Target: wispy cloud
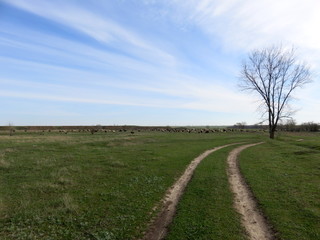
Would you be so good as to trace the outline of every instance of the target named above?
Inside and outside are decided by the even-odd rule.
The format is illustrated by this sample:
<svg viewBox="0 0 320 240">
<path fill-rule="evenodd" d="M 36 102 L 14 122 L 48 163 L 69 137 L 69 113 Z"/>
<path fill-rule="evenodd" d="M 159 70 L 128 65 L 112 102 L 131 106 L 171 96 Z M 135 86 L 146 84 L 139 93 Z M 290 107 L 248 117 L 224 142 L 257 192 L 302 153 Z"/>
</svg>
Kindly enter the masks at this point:
<svg viewBox="0 0 320 240">
<path fill-rule="evenodd" d="M 107 18 L 86 10 L 86 9 L 78 7 L 74 4 L 72 4 L 68 1 L 40 1 L 32 0 L 28 1 L 20 0 L 4 0 L 9 4 L 13 5 L 24 10 L 62 24 L 82 32 L 99 41 L 132 53 L 140 58 L 151 61 L 157 61 L 157 64 L 171 65 L 175 65 L 176 63 L 174 56 L 160 49 L 142 38 L 133 32 Z"/>
<path fill-rule="evenodd" d="M 89 45 L 55 36 L 41 33 L 28 29 L 21 29 L 17 32 L 6 29 L 7 33 L 15 37 L 10 39 L 0 37 L 0 44 L 27 52 L 22 59 L 0 57 L 2 64 L 11 68 L 10 72 L 23 71 L 28 71 L 30 74 L 14 77 L 16 81 L 10 80 L 2 83 L 7 85 L 24 86 L 31 86 L 38 89 L 42 94 L 38 94 L 32 90 L 27 94 L 18 93 L 14 95 L 15 91 L 11 90 L 10 97 L 25 97 L 31 99 L 33 92 L 36 100 L 42 98 L 46 100 L 84 102 L 127 105 L 177 108 L 226 112 L 231 112 L 238 109 L 232 102 L 237 100 L 238 106 L 247 104 L 249 100 L 239 94 L 222 86 L 212 79 L 204 79 L 192 74 L 186 74 L 174 68 L 150 64 L 132 58 L 102 50 L 97 49 Z M 127 92 L 125 97 L 117 92 Z M 54 91 L 54 95 L 50 92 L 46 94 L 47 89 Z M 64 97 L 74 93 L 73 97 Z M 86 93 L 95 92 L 91 96 Z M 113 102 L 109 99 L 118 99 Z M 26 93 L 29 88 L 25 88 Z M 107 100 L 105 96 L 110 96 Z M 216 104 L 220 102 L 225 104 Z"/>
<path fill-rule="evenodd" d="M 214 34 L 222 38 L 226 48 L 232 48 L 249 49 L 253 47 L 261 47 L 267 44 L 281 42 L 292 43 L 302 47 L 320 50 L 320 31 L 316 24 L 320 22 L 320 16 L 317 11 L 320 7 L 320 2 L 316 0 L 308 0 L 304 1 L 298 0 L 286 0 L 278 1 L 262 0 L 258 1 L 246 0 L 227 0 L 223 1 L 213 0 L 191 0 L 189 1 L 175 0 L 176 7 L 181 16 L 186 18 L 191 24 L 196 24 L 209 34 Z"/>
<path fill-rule="evenodd" d="M 170 85 L 162 85 L 152 86 L 152 84 L 148 86 L 136 84 L 126 85 L 117 84 L 109 85 L 107 89 L 104 83 L 96 83 L 96 88 L 92 86 L 89 89 L 80 84 L 79 86 L 75 85 L 58 84 L 29 81 L 25 80 L 5 79 L 0 79 L 2 87 L 2 91 L 0 91 L 0 96 L 7 97 L 44 100 L 66 102 L 76 102 L 115 105 L 140 106 L 145 106 L 159 108 L 174 108 L 199 110 L 203 110 L 213 112 L 232 113 L 240 111 L 245 112 L 254 110 L 247 107 L 252 101 L 246 96 L 217 84 L 210 86 L 209 85 L 207 91 L 193 82 L 181 84 L 178 82 L 171 82 Z"/>
<path fill-rule="evenodd" d="M 56 105 L 66 105 L 71 106 L 75 103 L 104 106 L 135 106 L 142 109 L 146 107 L 164 110 L 169 108 L 173 112 L 177 109 L 189 111 L 191 116 L 194 110 L 207 113 L 238 116 L 244 118 L 236 121 L 246 121 L 245 116 L 255 110 L 255 99 L 240 92 L 236 88 L 238 65 L 243 54 L 252 48 L 259 47 L 278 42 L 293 44 L 302 49 L 303 56 L 312 57 L 314 67 L 320 60 L 319 31 L 315 24 L 320 21 L 316 10 L 320 3 L 316 1 L 306 0 L 303 5 L 297 0 L 272 1 L 228 0 L 193 0 L 135 1 L 130 3 L 133 8 L 130 17 L 122 15 L 124 9 L 116 9 L 126 6 L 125 2 L 81 1 L 2 0 L 6 4 L 13 6 L 9 9 L 23 14 L 23 21 L 15 20 L 10 16 L 0 23 L 0 63 L 2 67 L 0 79 L 1 86 L 0 97 L 7 99 L 27 100 L 31 102 L 52 104 L 53 109 Z M 116 18 L 111 14 L 103 14 L 105 9 L 99 9 L 99 5 L 107 8 L 110 4 L 114 7 Z M 315 87 L 307 95 L 312 103 L 316 102 L 314 97 Z M 87 115 L 77 108 L 74 114 Z M 30 20 L 28 24 L 22 22 Z"/>
<path fill-rule="evenodd" d="M 16 34 L 13 31 L 9 33 L 15 35 L 16 39 L 8 39 L 0 36 L 0 44 L 4 46 L 10 47 L 21 50 L 21 52 L 26 52 L 30 54 L 24 54 L 24 58 L 32 59 L 36 62 L 43 63 L 49 62 L 53 65 L 59 66 L 60 65 L 72 65 L 85 68 L 90 67 L 98 69 L 109 69 L 111 68 L 115 71 L 131 70 L 140 71 L 147 71 L 155 68 L 154 64 L 146 63 L 124 55 L 101 50 L 85 44 L 55 36 L 43 34 L 30 30 L 23 30 Z"/>
</svg>

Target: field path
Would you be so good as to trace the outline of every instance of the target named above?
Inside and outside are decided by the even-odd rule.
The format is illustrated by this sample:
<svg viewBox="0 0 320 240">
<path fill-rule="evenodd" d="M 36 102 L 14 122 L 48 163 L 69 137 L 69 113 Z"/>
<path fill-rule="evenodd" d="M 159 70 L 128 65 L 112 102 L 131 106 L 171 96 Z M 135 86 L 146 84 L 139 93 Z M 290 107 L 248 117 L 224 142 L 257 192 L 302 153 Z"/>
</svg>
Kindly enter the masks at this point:
<svg viewBox="0 0 320 240">
<path fill-rule="evenodd" d="M 172 221 L 173 217 L 175 213 L 178 202 L 184 191 L 184 190 L 191 178 L 195 169 L 202 160 L 210 154 L 220 149 L 240 143 L 234 143 L 230 144 L 221 146 L 206 151 L 193 160 L 188 166 L 185 171 L 182 175 L 167 192 L 166 197 L 162 201 L 162 209 L 156 218 L 151 223 L 149 228 L 143 238 L 143 240 L 158 240 L 162 239 L 166 236 L 167 232 L 167 227 Z"/>
<path fill-rule="evenodd" d="M 268 240 L 275 239 L 270 227 L 267 223 L 264 217 L 258 209 L 257 204 L 252 194 L 244 180 L 240 172 L 237 158 L 241 151 L 249 147 L 257 145 L 262 143 L 255 143 L 241 146 L 231 151 L 227 159 L 228 167 L 227 171 L 230 185 L 231 189 L 234 194 L 234 203 L 236 210 L 240 213 L 242 218 L 242 222 L 249 236 L 249 240 Z"/>
</svg>

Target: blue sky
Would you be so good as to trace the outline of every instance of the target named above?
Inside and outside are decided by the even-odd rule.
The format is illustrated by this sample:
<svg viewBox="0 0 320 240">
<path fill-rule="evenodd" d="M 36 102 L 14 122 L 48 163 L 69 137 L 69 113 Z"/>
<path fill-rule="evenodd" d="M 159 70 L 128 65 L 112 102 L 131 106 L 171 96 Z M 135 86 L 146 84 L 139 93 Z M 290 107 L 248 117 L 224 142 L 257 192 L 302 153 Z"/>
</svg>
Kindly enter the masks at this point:
<svg viewBox="0 0 320 240">
<path fill-rule="evenodd" d="M 259 1 L 249 0 L 109 0 L 0 0 L 0 100 L 1 106 L 0 125 L 94 125 L 98 124 L 109 125 L 228 125 L 244 121 L 251 125 L 260 121 L 257 99 L 252 95 L 240 91 L 237 85 L 241 62 L 250 50 L 280 43 L 285 46 L 295 46 L 300 59 L 309 63 L 314 73 L 314 81 L 298 92 L 292 105 L 299 110 L 294 117 L 299 122 L 311 121 L 320 122 L 320 104 L 318 75 L 320 63 L 320 29 L 318 25 L 320 21 L 320 0 L 284 0 L 280 1 L 264 0 Z"/>
</svg>

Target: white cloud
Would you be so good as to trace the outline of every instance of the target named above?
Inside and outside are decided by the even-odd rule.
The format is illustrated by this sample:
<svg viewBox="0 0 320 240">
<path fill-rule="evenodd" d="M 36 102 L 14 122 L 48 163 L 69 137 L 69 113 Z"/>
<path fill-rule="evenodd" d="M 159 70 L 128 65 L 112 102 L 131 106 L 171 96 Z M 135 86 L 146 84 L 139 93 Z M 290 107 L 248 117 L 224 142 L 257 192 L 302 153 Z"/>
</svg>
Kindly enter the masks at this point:
<svg viewBox="0 0 320 240">
<path fill-rule="evenodd" d="M 244 53 L 253 49 L 280 43 L 285 46 L 293 46 L 297 47 L 298 58 L 303 60 L 308 63 L 316 74 L 314 77 L 315 82 L 319 77 L 320 51 L 320 16 L 319 12 L 320 6 L 320 1 L 316 0 L 241 0 L 191 0 L 187 1 L 179 0 L 174 0 L 175 6 L 173 14 L 180 20 L 188 21 L 188 24 L 195 25 L 200 28 L 211 37 L 212 41 L 217 43 L 221 43 L 225 51 L 237 52 Z M 313 111 L 319 102 L 319 98 L 318 87 L 314 87 L 310 90 L 308 85 L 308 95 L 297 95 L 302 101 L 296 103 L 301 106 L 302 110 L 297 112 L 296 118 L 306 119 L 306 115 L 310 119 L 319 119 L 319 113 Z"/>
<path fill-rule="evenodd" d="M 214 34 L 223 39 L 226 48 L 234 48 L 249 49 L 253 47 L 260 47 L 269 44 L 281 42 L 290 43 L 308 49 L 315 49 L 320 50 L 320 30 L 318 26 L 320 19 L 319 8 L 320 10 L 320 1 L 316 0 L 285 0 L 279 1 L 261 0 L 257 1 L 253 0 L 226 0 L 222 1 L 214 0 L 193 0 L 189 1 L 175 0 L 177 7 L 176 11 L 179 12 L 181 17 L 189 16 L 187 18 L 190 22 L 198 25 L 206 32 L 210 34 Z"/>
<path fill-rule="evenodd" d="M 12 57 L 0 57 L 2 65 L 15 69 L 12 79 L 0 79 L 4 87 L 1 89 L 0 96 L 17 98 L 67 102 L 158 107 L 187 109 L 236 114 L 254 112 L 255 108 L 251 97 L 229 88 L 227 84 L 214 73 L 215 69 L 232 69 L 232 60 L 214 59 L 212 76 L 198 74 L 195 68 L 184 70 L 190 62 L 179 55 L 175 56 L 130 29 L 80 5 L 73 5 L 68 1 L 4 0 L 8 3 L 81 32 L 112 48 L 122 50 L 113 52 L 83 43 L 48 34 L 33 31 L 27 28 L 2 29 L 1 32 L 7 31 L 12 38 L 0 37 L 0 45 L 34 53 L 19 59 Z M 161 17 L 177 18 L 182 24 L 191 24 L 201 28 L 212 41 L 236 53 L 247 51 L 252 48 L 280 42 L 294 44 L 302 49 L 302 55 L 308 60 L 312 52 L 313 66 L 320 62 L 320 37 L 318 25 L 320 21 L 317 11 L 320 7 L 320 2 L 308 0 L 303 1 L 295 0 L 272 1 L 262 0 L 226 0 L 222 1 L 214 0 L 168 0 L 169 11 Z M 28 70 L 29 75 L 17 77 L 19 71 L 23 72 Z M 159 42 L 167 41 L 166 36 L 159 36 Z M 310 102 L 319 103 L 311 97 Z M 154 1 L 146 1 L 151 5 Z M 216 41 L 217 37 L 222 42 Z M 173 46 L 178 50 L 179 46 Z"/>
<path fill-rule="evenodd" d="M 52 66 L 56 62 L 57 67 L 62 64 L 66 64 L 71 63 L 78 64 L 83 67 L 89 67 L 89 66 L 102 69 L 109 67 L 123 71 L 123 69 L 130 70 L 141 71 L 154 68 L 153 64 L 148 63 L 131 58 L 120 54 L 103 51 L 82 43 L 48 35 L 29 30 L 21 30 L 18 35 L 13 31 L 8 33 L 15 36 L 18 40 L 8 39 L 0 36 L 0 45 L 11 47 L 21 51 L 30 51 L 32 54 L 26 56 L 32 59 L 33 55 L 39 58 L 39 56 L 47 56 L 42 59 L 34 59 L 35 62 L 44 63 L 47 61 L 51 61 Z"/>
<path fill-rule="evenodd" d="M 0 96 L 5 97 L 44 100 L 66 102 L 73 102 L 97 104 L 122 105 L 135 106 L 143 106 L 161 108 L 170 108 L 200 110 L 212 112 L 230 113 L 245 112 L 253 112 L 252 100 L 241 94 L 228 89 L 222 86 L 217 85 L 207 88 L 213 90 L 205 90 L 194 83 L 185 84 L 173 83 L 169 86 L 163 85 L 154 87 L 150 86 L 148 87 L 140 85 L 118 86 L 130 94 L 125 93 L 121 94 L 113 88 L 95 88 L 91 87 L 90 89 L 79 86 L 55 84 L 12 79 L 0 79 L 2 89 L 0 92 Z M 148 96 L 145 95 L 140 93 L 152 93 Z M 251 104 L 251 108 L 246 107 Z M 153 93 L 159 93 L 157 96 Z"/>
<path fill-rule="evenodd" d="M 131 52 L 137 56 L 150 61 L 156 62 L 159 64 L 175 66 L 176 62 L 175 58 L 170 54 L 153 45 L 135 33 L 112 21 L 111 20 L 89 11 L 74 4 L 69 4 L 68 1 L 43 1 L 31 0 L 27 1 L 21 0 L 5 0 L 10 4 L 43 17 L 60 23 L 82 32 L 95 39 L 109 45 L 120 48 L 129 52 Z"/>
</svg>

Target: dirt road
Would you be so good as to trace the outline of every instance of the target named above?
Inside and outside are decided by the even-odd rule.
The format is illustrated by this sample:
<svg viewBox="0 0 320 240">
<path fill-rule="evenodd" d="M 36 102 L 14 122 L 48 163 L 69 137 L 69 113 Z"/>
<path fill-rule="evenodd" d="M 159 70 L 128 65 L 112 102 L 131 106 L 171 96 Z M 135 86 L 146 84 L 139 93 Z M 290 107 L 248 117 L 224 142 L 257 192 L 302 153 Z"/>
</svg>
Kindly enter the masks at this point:
<svg viewBox="0 0 320 240">
<path fill-rule="evenodd" d="M 200 162 L 206 157 L 210 154 L 218 150 L 232 145 L 238 144 L 240 143 L 235 143 L 217 147 L 206 151 L 193 160 L 188 166 L 185 171 L 182 175 L 167 192 L 166 196 L 163 200 L 163 206 L 161 211 L 159 214 L 150 225 L 150 227 L 147 232 L 143 238 L 143 240 L 159 240 L 164 238 L 167 233 L 167 229 L 168 225 L 172 222 L 173 217 L 175 213 L 178 202 L 192 176 L 194 171 Z"/>
<path fill-rule="evenodd" d="M 262 143 L 258 143 L 254 144 L 250 144 L 239 147 L 230 152 L 227 160 L 228 166 L 227 172 L 231 189 L 234 194 L 234 204 L 236 209 L 241 215 L 242 219 L 242 223 L 246 230 L 248 234 L 250 240 L 269 240 L 274 239 L 274 235 L 271 230 L 271 229 L 266 220 L 259 210 L 256 202 L 252 194 L 244 180 L 240 172 L 238 164 L 237 158 L 241 151 L 249 147 L 257 145 Z"/>
</svg>

